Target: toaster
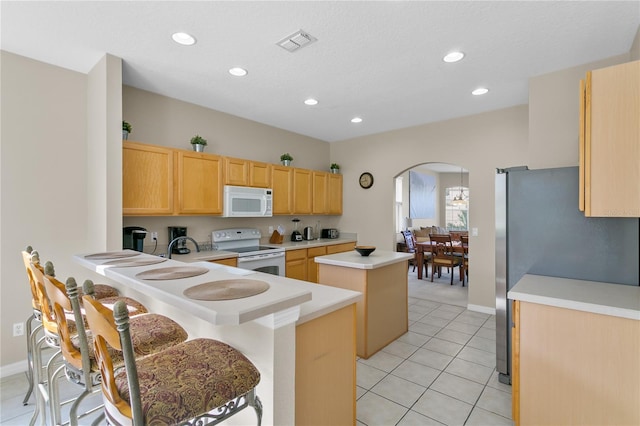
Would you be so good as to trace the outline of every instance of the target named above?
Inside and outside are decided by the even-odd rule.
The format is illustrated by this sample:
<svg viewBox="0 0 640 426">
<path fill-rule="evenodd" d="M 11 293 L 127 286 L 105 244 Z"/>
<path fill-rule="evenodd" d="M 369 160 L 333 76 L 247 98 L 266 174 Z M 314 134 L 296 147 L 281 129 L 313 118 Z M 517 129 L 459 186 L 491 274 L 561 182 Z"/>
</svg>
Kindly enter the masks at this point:
<svg viewBox="0 0 640 426">
<path fill-rule="evenodd" d="M 333 228 L 328 228 L 330 229 L 322 229 L 321 234 L 321 238 L 334 239 L 340 238 L 339 237 L 339 233 L 337 229 Z"/>
</svg>

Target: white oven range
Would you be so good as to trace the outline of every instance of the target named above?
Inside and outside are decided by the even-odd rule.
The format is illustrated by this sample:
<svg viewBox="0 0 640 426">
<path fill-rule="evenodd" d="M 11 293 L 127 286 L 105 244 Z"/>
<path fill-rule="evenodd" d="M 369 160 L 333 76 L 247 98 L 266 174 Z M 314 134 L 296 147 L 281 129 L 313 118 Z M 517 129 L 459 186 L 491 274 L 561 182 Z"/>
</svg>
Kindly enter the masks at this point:
<svg viewBox="0 0 640 426">
<path fill-rule="evenodd" d="M 212 232 L 212 242 L 217 245 L 218 250 L 230 251 L 238 253 L 238 267 L 244 269 L 252 270 L 281 276 L 285 276 L 285 253 L 284 248 L 278 248 L 262 246 L 260 244 L 261 233 L 258 229 L 252 228 L 230 228 L 228 229 L 217 230 Z"/>
</svg>

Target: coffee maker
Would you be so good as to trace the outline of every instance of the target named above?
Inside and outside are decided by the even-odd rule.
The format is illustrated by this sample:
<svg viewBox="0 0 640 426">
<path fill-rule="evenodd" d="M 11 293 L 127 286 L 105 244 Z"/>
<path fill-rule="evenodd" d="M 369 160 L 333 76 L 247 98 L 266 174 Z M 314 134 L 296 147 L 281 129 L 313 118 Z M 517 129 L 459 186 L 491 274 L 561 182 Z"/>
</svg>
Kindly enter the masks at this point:
<svg viewBox="0 0 640 426">
<path fill-rule="evenodd" d="M 123 249 L 132 249 L 141 252 L 143 251 L 143 245 L 147 232 L 146 228 L 135 226 L 128 227 L 123 227 Z"/>
<path fill-rule="evenodd" d="M 169 226 L 168 229 L 169 243 L 178 237 L 187 236 L 187 228 L 183 227 Z M 186 254 L 190 253 L 190 249 L 186 248 L 187 239 L 182 239 L 175 244 L 172 248 L 172 254 Z"/>
</svg>

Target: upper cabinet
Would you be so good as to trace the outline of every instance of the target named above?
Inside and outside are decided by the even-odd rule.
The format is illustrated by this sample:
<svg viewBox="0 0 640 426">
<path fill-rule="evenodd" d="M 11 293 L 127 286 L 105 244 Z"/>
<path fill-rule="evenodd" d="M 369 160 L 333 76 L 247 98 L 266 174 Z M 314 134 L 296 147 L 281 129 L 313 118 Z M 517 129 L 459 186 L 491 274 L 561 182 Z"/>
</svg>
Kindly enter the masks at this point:
<svg viewBox="0 0 640 426">
<path fill-rule="evenodd" d="M 272 188 L 273 192 L 272 207 L 273 214 L 293 214 L 293 207 L 292 203 L 293 197 L 292 191 L 293 187 L 293 168 L 285 166 L 274 165 L 272 168 Z"/>
<path fill-rule="evenodd" d="M 222 179 L 222 157 L 214 155 L 182 150 L 176 151 L 176 186 L 177 204 L 175 214 L 196 214 L 217 215 L 222 214 L 222 189 L 220 183 Z"/>
<path fill-rule="evenodd" d="M 640 137 L 640 60 L 588 72 L 581 84 L 580 103 L 580 138 L 579 147 L 580 181 L 579 198 L 580 210 L 584 211 L 586 216 L 601 217 L 640 217 Z"/>
<path fill-rule="evenodd" d="M 223 185 L 230 185 L 269 188 L 273 190 L 272 206 L 274 215 L 311 214 L 342 214 L 342 175 L 260 162 L 134 142 L 123 141 L 123 216 L 221 215 L 223 211 Z"/>
<path fill-rule="evenodd" d="M 174 191 L 173 187 L 174 169 L 174 150 L 167 148 L 145 144 L 124 141 L 123 146 L 123 214 L 147 216 L 156 215 L 172 215 L 174 208 Z"/>
<path fill-rule="evenodd" d="M 265 188 L 269 188 L 271 184 L 271 164 L 229 157 L 224 157 L 224 161 L 225 175 L 224 184 L 228 185 L 245 186 Z"/>
</svg>

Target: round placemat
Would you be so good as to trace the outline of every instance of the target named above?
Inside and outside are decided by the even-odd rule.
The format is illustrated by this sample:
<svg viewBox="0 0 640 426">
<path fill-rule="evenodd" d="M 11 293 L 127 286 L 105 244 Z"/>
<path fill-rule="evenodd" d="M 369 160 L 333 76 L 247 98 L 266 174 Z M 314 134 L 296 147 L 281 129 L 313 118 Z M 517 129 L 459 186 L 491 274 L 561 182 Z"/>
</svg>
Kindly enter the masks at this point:
<svg viewBox="0 0 640 426">
<path fill-rule="evenodd" d="M 168 259 L 159 257 L 153 258 L 129 258 L 113 260 L 104 263 L 100 266 L 125 267 L 132 267 L 143 266 L 161 263 L 166 261 Z"/>
<path fill-rule="evenodd" d="M 269 289 L 269 284 L 263 281 L 246 279 L 231 279 L 225 280 L 214 281 L 194 286 L 187 289 L 182 294 L 192 299 L 210 301 L 216 301 L 238 299 L 253 296 L 262 293 Z"/>
<path fill-rule="evenodd" d="M 114 251 L 112 252 L 107 252 L 91 254 L 84 256 L 87 259 L 94 260 L 117 259 L 132 257 L 140 255 L 140 252 L 128 251 Z"/>
<path fill-rule="evenodd" d="M 207 273 L 210 269 L 202 267 L 179 266 L 175 267 L 170 267 L 153 269 L 141 272 L 135 275 L 137 278 L 149 280 L 169 280 L 193 277 Z"/>
</svg>

